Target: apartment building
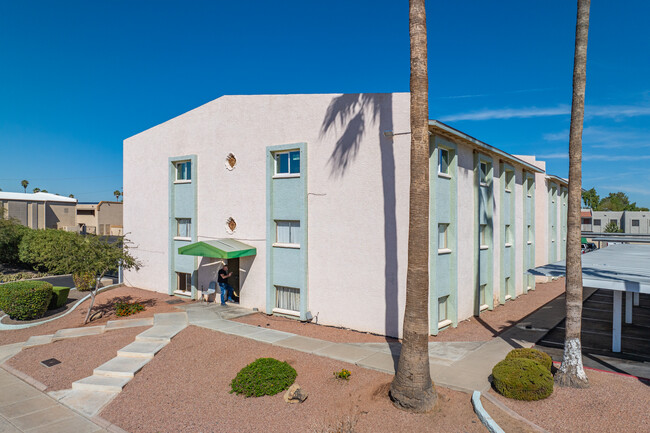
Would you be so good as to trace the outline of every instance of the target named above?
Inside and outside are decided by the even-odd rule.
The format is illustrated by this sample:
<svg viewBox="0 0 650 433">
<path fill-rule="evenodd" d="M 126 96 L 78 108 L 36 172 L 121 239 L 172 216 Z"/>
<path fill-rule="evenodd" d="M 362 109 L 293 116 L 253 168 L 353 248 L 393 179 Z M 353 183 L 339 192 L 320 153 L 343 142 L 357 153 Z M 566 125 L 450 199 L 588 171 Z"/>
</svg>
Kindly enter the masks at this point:
<svg viewBox="0 0 650 433">
<path fill-rule="evenodd" d="M 77 200 L 73 198 L 65 197 L 54 194 L 40 192 L 36 193 L 22 193 L 4 192 L 0 191 L 0 217 L 15 219 L 25 226 L 35 229 L 40 229 L 49 228 L 75 231 L 77 226 L 76 221 L 76 209 Z"/>
<path fill-rule="evenodd" d="M 79 229 L 82 233 L 94 234 L 102 236 L 123 236 L 123 203 L 115 201 L 101 201 L 99 202 L 84 202 L 78 203 L 76 211 L 77 215 L 77 222 Z"/>
<path fill-rule="evenodd" d="M 241 305 L 274 314 L 393 336 L 401 336 L 406 284 L 410 147 L 409 94 L 350 94 L 225 96 L 124 140 L 124 226 L 144 267 L 125 274 L 128 285 L 191 298 L 217 278 L 217 272 L 226 262 L 233 274 L 229 282 L 239 293 Z M 566 181 L 546 174 L 543 161 L 511 155 L 436 120 L 430 120 L 430 261 L 429 313 L 431 335 L 535 288 L 527 269 L 559 259 L 566 236 Z"/>
</svg>

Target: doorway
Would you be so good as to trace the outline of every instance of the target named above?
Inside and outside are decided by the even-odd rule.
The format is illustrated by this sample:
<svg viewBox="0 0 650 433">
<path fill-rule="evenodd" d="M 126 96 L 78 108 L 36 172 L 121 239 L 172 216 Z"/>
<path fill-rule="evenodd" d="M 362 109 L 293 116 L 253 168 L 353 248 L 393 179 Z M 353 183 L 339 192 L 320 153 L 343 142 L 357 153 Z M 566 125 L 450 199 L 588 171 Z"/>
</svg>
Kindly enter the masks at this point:
<svg viewBox="0 0 650 433">
<path fill-rule="evenodd" d="M 229 272 L 233 272 L 232 273 L 227 282 L 233 287 L 235 296 L 237 301 L 239 300 L 240 288 L 240 267 L 239 258 L 232 258 L 227 261 Z"/>
</svg>

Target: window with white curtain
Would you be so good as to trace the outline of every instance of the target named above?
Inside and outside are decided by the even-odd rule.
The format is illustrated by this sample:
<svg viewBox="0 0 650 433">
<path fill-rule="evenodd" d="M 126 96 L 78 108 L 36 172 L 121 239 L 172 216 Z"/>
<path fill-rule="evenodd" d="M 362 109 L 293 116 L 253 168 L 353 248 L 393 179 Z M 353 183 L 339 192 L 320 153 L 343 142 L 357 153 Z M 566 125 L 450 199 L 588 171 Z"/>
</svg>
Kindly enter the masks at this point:
<svg viewBox="0 0 650 433">
<path fill-rule="evenodd" d="M 300 289 L 282 286 L 276 286 L 276 307 L 277 309 L 295 312 L 300 312 Z"/>
<path fill-rule="evenodd" d="M 275 243 L 279 244 L 295 246 L 299 246 L 301 241 L 300 232 L 300 221 L 295 221 L 278 220 L 276 223 L 276 239 Z"/>
<path fill-rule="evenodd" d="M 191 218 L 177 218 L 177 232 L 176 237 L 181 238 L 191 238 Z"/>
</svg>

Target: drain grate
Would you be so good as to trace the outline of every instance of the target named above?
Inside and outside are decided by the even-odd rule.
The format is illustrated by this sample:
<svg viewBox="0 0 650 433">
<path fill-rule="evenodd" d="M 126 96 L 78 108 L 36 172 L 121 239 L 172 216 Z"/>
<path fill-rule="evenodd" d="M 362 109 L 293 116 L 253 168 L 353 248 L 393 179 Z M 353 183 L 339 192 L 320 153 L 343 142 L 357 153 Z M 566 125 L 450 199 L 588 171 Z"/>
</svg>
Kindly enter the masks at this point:
<svg viewBox="0 0 650 433">
<path fill-rule="evenodd" d="M 55 358 L 51 358 L 43 361 L 41 361 L 41 364 L 47 367 L 51 367 L 53 366 L 61 363 L 62 362 Z"/>
</svg>

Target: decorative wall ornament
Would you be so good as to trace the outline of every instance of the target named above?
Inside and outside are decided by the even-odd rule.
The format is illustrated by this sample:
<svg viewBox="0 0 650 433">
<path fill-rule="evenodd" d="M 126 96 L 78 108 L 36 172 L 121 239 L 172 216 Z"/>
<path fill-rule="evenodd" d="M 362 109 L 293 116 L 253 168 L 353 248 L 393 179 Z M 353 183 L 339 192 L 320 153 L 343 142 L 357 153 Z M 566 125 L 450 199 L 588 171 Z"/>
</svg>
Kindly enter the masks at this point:
<svg viewBox="0 0 650 433">
<path fill-rule="evenodd" d="M 232 153 L 227 154 L 225 160 L 225 165 L 227 169 L 231 171 L 235 168 L 237 161 L 236 156 Z"/>
<path fill-rule="evenodd" d="M 236 222 L 231 216 L 226 222 L 226 230 L 229 234 L 233 234 L 237 226 Z"/>
</svg>

